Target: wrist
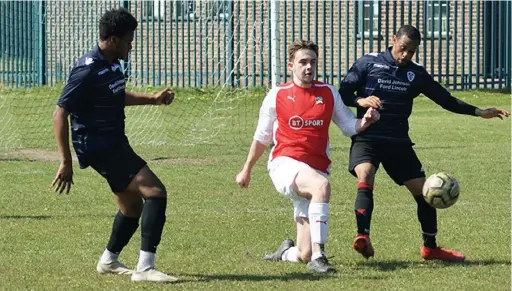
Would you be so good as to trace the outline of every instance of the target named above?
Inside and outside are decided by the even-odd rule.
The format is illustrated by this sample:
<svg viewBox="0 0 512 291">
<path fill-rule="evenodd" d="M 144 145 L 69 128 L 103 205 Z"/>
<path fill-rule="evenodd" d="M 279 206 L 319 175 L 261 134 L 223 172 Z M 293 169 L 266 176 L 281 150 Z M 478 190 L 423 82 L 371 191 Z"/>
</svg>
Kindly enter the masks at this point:
<svg viewBox="0 0 512 291">
<path fill-rule="evenodd" d="M 475 108 L 474 112 L 475 116 L 481 116 L 482 114 L 482 110 L 478 108 Z"/>
</svg>

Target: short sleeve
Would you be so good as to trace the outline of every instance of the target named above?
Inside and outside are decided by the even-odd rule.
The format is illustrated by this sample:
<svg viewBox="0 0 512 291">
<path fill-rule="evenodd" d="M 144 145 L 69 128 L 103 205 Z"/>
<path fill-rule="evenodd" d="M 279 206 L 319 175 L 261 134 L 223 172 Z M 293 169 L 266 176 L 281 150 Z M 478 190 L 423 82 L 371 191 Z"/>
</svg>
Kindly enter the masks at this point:
<svg viewBox="0 0 512 291">
<path fill-rule="evenodd" d="M 80 106 L 83 101 L 83 97 L 87 87 L 87 81 L 90 75 L 91 70 L 89 66 L 83 65 L 74 67 L 70 73 L 68 79 L 64 88 L 57 102 L 57 105 L 65 109 L 67 112 L 72 113 L 76 111 Z"/>
</svg>

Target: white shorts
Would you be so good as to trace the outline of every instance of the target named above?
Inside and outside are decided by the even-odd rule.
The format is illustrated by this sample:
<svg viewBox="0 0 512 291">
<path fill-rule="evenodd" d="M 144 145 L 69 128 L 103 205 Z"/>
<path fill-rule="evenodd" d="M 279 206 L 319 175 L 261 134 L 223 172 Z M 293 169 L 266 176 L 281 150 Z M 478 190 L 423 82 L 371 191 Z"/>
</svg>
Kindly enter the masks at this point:
<svg viewBox="0 0 512 291">
<path fill-rule="evenodd" d="M 294 208 L 294 218 L 295 220 L 300 217 L 308 218 L 308 212 L 310 200 L 299 196 L 292 188 L 292 186 L 298 173 L 302 169 L 312 169 L 321 175 L 327 178 L 328 174 L 312 168 L 307 164 L 289 157 L 281 156 L 274 159 L 268 163 L 268 171 L 271 179 L 277 191 L 284 196 L 289 198 L 292 200 Z"/>
</svg>

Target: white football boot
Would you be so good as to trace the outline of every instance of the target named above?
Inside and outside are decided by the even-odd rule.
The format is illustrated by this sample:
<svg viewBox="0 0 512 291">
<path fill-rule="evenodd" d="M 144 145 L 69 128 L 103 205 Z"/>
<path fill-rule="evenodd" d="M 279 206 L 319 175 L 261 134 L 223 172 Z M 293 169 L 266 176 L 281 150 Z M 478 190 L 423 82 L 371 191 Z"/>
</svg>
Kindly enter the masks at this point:
<svg viewBox="0 0 512 291">
<path fill-rule="evenodd" d="M 99 259 L 96 269 L 98 273 L 103 274 L 113 274 L 128 275 L 132 275 L 134 272 L 134 270 L 128 268 L 117 260 L 115 260 L 111 263 L 107 264 L 103 264 Z"/>
</svg>

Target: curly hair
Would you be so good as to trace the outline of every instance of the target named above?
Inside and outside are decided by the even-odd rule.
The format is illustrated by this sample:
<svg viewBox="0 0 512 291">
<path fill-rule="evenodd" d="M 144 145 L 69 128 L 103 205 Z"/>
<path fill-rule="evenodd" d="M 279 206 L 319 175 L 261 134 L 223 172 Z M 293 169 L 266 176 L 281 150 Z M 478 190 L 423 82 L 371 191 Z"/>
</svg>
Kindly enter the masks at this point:
<svg viewBox="0 0 512 291">
<path fill-rule="evenodd" d="M 105 40 L 112 36 L 116 36 L 121 37 L 130 32 L 135 31 L 138 25 L 137 21 L 132 15 L 129 11 L 123 8 L 119 8 L 106 11 L 101 18 L 99 22 L 99 36 L 101 40 Z"/>
</svg>

